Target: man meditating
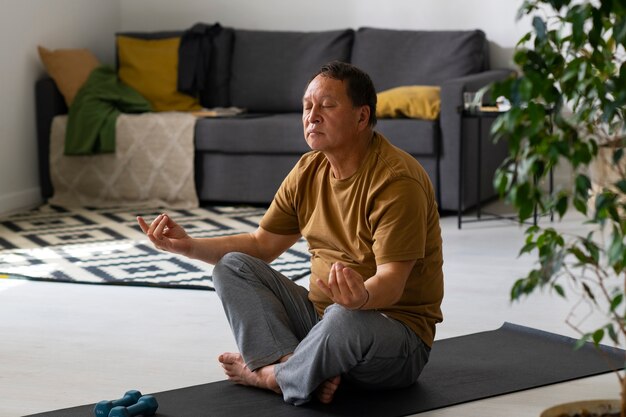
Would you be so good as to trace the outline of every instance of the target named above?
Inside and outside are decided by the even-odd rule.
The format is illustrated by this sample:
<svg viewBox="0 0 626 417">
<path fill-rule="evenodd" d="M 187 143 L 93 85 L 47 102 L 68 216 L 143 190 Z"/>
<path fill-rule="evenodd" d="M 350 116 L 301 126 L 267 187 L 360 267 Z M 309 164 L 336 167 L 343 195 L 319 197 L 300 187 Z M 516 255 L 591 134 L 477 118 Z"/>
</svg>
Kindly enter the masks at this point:
<svg viewBox="0 0 626 417">
<path fill-rule="evenodd" d="M 376 122 L 376 92 L 369 76 L 354 66 L 339 61 L 324 65 L 309 83 L 303 97 L 303 124 L 305 140 L 312 150 L 304 155 L 284 180 L 255 232 L 236 235 L 202 239 L 190 237 L 169 215 L 161 214 L 149 225 L 140 217 L 139 225 L 157 248 L 215 264 L 212 281 L 224 307 L 240 353 L 224 353 L 218 358 L 229 379 L 237 383 L 271 390 L 282 395 L 286 402 L 298 405 L 317 397 L 323 403 L 331 402 L 340 383 L 347 381 L 368 389 L 386 389 L 407 386 L 414 383 L 427 362 L 435 334 L 435 324 L 443 320 L 440 306 L 443 295 L 442 246 L 438 213 L 432 185 L 425 171 L 415 159 L 392 145 L 374 129 Z M 309 290 L 292 282 L 268 264 L 293 245 L 302 235 L 307 240 L 311 257 L 311 273 Z"/>
</svg>

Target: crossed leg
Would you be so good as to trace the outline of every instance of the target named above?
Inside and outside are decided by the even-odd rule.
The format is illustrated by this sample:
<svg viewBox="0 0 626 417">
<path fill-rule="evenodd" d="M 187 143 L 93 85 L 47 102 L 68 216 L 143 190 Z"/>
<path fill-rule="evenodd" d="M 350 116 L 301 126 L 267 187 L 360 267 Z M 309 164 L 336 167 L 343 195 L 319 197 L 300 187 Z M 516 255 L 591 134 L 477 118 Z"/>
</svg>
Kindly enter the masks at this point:
<svg viewBox="0 0 626 417">
<path fill-rule="evenodd" d="M 229 380 L 241 385 L 257 387 L 263 389 L 267 389 L 275 392 L 281 395 L 281 390 L 276 380 L 274 370 L 274 365 L 267 365 L 252 372 L 246 365 L 241 354 L 237 353 L 223 353 L 218 359 Z M 330 403 L 333 399 L 341 380 L 340 376 L 336 376 L 323 382 L 316 391 L 316 396 L 320 402 L 326 404 Z M 280 359 L 280 363 L 286 361 L 291 355 L 288 355 Z"/>
<path fill-rule="evenodd" d="M 240 353 L 222 353 L 218 359 L 226 374 L 230 380 L 238 384 L 270 390 L 280 394 L 281 390 L 276 380 L 274 372 L 274 365 L 268 365 L 251 372 L 245 363 Z"/>
<path fill-rule="evenodd" d="M 343 378 L 373 389 L 405 386 L 414 382 L 427 360 L 428 354 L 423 344 L 415 334 L 403 324 L 374 311 L 353 311 L 334 304 L 326 309 L 322 320 L 308 298 L 308 291 L 274 270 L 265 262 L 241 253 L 229 253 L 213 269 L 213 284 L 222 302 L 239 350 L 249 357 L 249 369 L 240 353 L 224 353 L 218 358 L 228 378 L 235 383 L 263 388 L 282 394 L 286 402 L 298 405 L 306 403 L 312 395 L 324 403 L 331 402 Z M 296 352 L 291 360 L 280 363 L 289 352 Z M 366 350 L 374 360 L 363 361 Z M 320 343 L 324 343 L 326 347 L 320 350 Z"/>
</svg>

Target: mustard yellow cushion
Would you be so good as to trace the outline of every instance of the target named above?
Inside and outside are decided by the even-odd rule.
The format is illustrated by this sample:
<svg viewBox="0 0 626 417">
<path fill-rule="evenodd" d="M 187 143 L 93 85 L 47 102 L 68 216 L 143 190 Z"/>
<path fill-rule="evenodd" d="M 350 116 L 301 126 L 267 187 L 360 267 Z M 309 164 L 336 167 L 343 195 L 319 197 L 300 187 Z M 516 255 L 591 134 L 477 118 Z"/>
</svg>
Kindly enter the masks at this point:
<svg viewBox="0 0 626 417">
<path fill-rule="evenodd" d="M 136 90 L 148 100 L 155 111 L 182 111 L 199 110 L 201 107 L 197 98 L 192 97 L 177 91 L 178 63 L 178 50 L 180 42 L 180 37 L 152 40 L 140 39 L 123 36 L 117 36 L 118 62 L 118 75 L 121 81 Z"/>
<path fill-rule="evenodd" d="M 401 86 L 381 92 L 377 95 L 377 109 L 376 114 L 378 118 L 399 118 L 403 117 L 430 120 L 434 120 L 439 117 L 440 109 L 440 87 L 434 86 Z"/>
<path fill-rule="evenodd" d="M 67 105 L 71 105 L 76 94 L 88 78 L 93 69 L 100 65 L 99 61 L 92 52 L 87 49 L 64 49 L 50 50 L 38 45 L 38 52 L 41 60 L 46 70 L 57 86 L 59 90 L 64 97 Z"/>
</svg>

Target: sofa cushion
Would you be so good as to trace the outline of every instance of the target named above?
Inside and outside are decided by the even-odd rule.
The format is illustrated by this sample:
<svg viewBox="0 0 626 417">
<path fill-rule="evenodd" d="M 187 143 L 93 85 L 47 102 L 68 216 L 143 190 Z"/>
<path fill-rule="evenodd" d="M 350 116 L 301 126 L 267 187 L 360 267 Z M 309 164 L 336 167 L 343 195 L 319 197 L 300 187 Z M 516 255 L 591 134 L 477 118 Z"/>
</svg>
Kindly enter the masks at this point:
<svg viewBox="0 0 626 417">
<path fill-rule="evenodd" d="M 348 61 L 354 33 L 351 29 L 334 31 L 307 32 L 235 30 L 232 64 L 232 73 L 230 83 L 232 105 L 245 108 L 254 112 L 301 112 L 302 96 L 306 84 L 312 75 L 324 64 L 333 60 Z"/>
<path fill-rule="evenodd" d="M 273 115 L 249 114 L 242 117 L 226 118 L 202 118 L 197 120 L 195 134 L 195 145 L 197 150 L 203 152 L 213 152 L 247 154 L 301 154 L 310 150 L 304 139 L 301 113 L 283 113 Z"/>
<path fill-rule="evenodd" d="M 59 49 L 52 51 L 38 45 L 38 50 L 40 58 L 50 76 L 55 82 L 57 87 L 63 96 L 67 105 L 71 105 L 78 91 L 86 81 L 94 68 L 99 67 L 100 63 L 96 56 L 88 49 Z"/>
<path fill-rule="evenodd" d="M 205 152 L 196 156 L 196 167 L 201 171 L 196 183 L 200 200 L 204 202 L 215 202 L 219 204 L 232 203 L 248 203 L 269 205 L 282 182 L 300 158 L 300 154 L 277 155 L 267 154 L 230 154 Z"/>
<path fill-rule="evenodd" d="M 209 72 L 206 80 L 207 84 L 207 88 L 199 98 L 201 104 L 205 107 L 223 107 L 230 106 L 230 99 L 229 86 L 231 57 L 234 29 L 222 27 L 222 29 L 212 40 L 212 47 L 209 65 Z M 150 40 L 163 39 L 182 36 L 184 31 L 161 31 L 157 32 L 123 32 L 117 33 L 117 36 L 125 36 L 131 38 Z M 119 67 L 119 57 L 118 62 Z"/>
<path fill-rule="evenodd" d="M 440 87 L 436 86 L 401 86 L 380 92 L 377 96 L 376 114 L 377 118 L 414 118 L 419 119 L 434 120 L 439 117 L 441 100 L 440 97 Z"/>
<path fill-rule="evenodd" d="M 385 136 L 391 143 L 410 154 L 417 157 L 422 156 L 435 156 L 439 139 L 439 125 L 438 121 L 423 120 L 415 119 L 379 119 L 375 129 Z"/>
<path fill-rule="evenodd" d="M 177 91 L 178 61 L 178 50 L 180 42 L 180 37 L 146 40 L 117 35 L 117 46 L 119 67 L 118 74 L 121 81 L 134 89 L 149 101 L 155 111 L 182 111 L 197 110 L 201 108 L 200 104 L 197 98 L 181 93 Z"/>
<path fill-rule="evenodd" d="M 441 85 L 443 81 L 482 71 L 488 68 L 487 45 L 485 35 L 481 30 L 467 31 L 421 31 L 362 28 L 356 32 L 352 51 L 351 62 L 369 74 L 373 81 L 377 91 L 404 85 Z"/>
</svg>

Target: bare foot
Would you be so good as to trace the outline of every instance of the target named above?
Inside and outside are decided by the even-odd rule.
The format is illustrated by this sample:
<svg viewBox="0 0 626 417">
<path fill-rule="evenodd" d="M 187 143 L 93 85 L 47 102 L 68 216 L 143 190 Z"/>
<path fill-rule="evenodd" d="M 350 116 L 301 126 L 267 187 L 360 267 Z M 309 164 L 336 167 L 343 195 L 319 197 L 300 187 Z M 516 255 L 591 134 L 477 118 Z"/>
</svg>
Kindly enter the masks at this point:
<svg viewBox="0 0 626 417">
<path fill-rule="evenodd" d="M 274 365 L 268 365 L 252 372 L 246 365 L 240 353 L 222 353 L 218 359 L 226 374 L 230 380 L 238 384 L 271 390 L 277 393 L 282 393 L 278 385 L 274 373 Z"/>
<path fill-rule="evenodd" d="M 316 392 L 316 395 L 319 401 L 324 404 L 328 404 L 332 401 L 337 390 L 339 386 L 341 378 L 340 376 L 336 376 L 333 378 L 331 378 L 323 382 L 318 388 Z"/>
</svg>

